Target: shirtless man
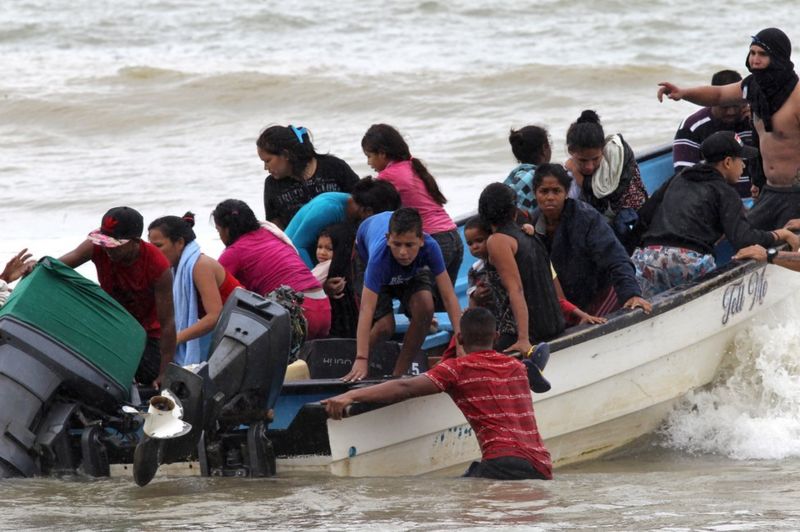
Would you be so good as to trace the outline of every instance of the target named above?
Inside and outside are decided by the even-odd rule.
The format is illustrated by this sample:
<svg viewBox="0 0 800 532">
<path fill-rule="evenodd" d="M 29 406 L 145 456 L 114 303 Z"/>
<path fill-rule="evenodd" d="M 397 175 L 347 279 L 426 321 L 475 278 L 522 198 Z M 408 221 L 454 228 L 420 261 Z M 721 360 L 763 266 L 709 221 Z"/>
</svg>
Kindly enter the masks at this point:
<svg viewBox="0 0 800 532">
<path fill-rule="evenodd" d="M 790 219 L 800 217 L 800 85 L 791 60 L 791 44 L 787 35 L 777 28 L 768 28 L 759 32 L 752 40 L 746 62 L 747 69 L 752 73 L 742 81 L 722 86 L 702 86 L 684 89 L 668 82 L 661 82 L 657 95 L 661 102 L 664 96 L 677 101 L 683 99 L 699 105 L 712 106 L 738 102 L 744 98 L 751 106 L 755 127 L 760 140 L 760 148 L 767 182 L 748 218 L 753 226 L 765 230 L 782 226 Z"/>
</svg>

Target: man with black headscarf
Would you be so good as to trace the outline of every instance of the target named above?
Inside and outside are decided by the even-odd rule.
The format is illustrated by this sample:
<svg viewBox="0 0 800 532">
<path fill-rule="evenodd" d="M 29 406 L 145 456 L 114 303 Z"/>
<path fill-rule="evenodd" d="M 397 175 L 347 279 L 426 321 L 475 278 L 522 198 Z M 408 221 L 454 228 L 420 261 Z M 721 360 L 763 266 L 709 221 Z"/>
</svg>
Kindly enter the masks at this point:
<svg viewBox="0 0 800 532">
<path fill-rule="evenodd" d="M 743 81 L 721 86 L 704 86 L 682 89 L 669 82 L 662 82 L 658 91 L 659 102 L 665 95 L 674 101 L 684 99 L 696 104 L 710 106 L 738 102 L 746 100 L 751 106 L 755 129 L 759 137 L 759 144 L 767 182 L 748 218 L 753 226 L 766 230 L 781 226 L 793 218 L 800 218 L 800 85 L 791 60 L 791 42 L 784 32 L 776 28 L 766 28 L 753 37 L 745 64 L 751 73 Z"/>
</svg>

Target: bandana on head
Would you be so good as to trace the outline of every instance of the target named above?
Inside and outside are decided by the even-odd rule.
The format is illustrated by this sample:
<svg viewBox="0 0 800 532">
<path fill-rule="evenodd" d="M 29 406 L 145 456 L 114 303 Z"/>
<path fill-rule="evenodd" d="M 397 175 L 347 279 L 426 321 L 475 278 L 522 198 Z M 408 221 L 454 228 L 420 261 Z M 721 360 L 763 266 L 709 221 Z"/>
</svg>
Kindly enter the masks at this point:
<svg viewBox="0 0 800 532">
<path fill-rule="evenodd" d="M 791 49 L 791 42 L 784 32 L 776 28 L 768 28 L 761 31 L 753 37 L 751 45 L 761 46 L 769 55 L 770 59 L 769 66 L 762 70 L 751 70 L 749 63 L 749 52 L 746 61 L 746 66 L 751 73 L 742 82 L 745 98 L 749 103 L 753 112 L 762 120 L 766 131 L 772 131 L 772 115 L 777 112 L 789 97 L 798 82 L 798 77 L 794 70 L 794 64 L 790 61 Z"/>
</svg>

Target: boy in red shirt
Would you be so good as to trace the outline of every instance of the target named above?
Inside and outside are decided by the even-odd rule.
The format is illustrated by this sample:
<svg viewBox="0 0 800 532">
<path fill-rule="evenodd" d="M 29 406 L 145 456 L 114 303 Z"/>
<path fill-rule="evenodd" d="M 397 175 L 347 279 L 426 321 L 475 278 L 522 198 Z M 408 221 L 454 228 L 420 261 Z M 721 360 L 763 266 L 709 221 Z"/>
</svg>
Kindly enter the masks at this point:
<svg viewBox="0 0 800 532">
<path fill-rule="evenodd" d="M 465 354 L 441 362 L 432 369 L 420 376 L 395 380 L 369 387 L 351 390 L 341 395 L 323 401 L 329 416 L 334 419 L 341 419 L 347 407 L 354 402 L 392 403 L 414 397 L 443 392 L 448 393 L 462 412 L 474 431 L 481 449 L 482 461 L 472 463 L 465 476 L 508 480 L 525 479 L 552 479 L 552 468 L 550 456 L 543 443 L 536 424 L 527 370 L 523 363 L 507 355 L 495 352 L 492 348 L 495 337 L 495 318 L 487 309 L 470 307 L 462 316 L 457 341 Z"/>
</svg>

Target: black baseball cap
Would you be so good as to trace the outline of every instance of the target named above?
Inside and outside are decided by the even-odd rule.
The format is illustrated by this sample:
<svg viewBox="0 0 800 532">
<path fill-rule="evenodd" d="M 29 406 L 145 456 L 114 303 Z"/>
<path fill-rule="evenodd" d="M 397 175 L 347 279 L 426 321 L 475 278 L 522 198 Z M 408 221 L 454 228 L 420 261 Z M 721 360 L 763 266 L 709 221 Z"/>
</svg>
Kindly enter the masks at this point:
<svg viewBox="0 0 800 532">
<path fill-rule="evenodd" d="M 125 206 L 112 208 L 102 217 L 101 227 L 89 233 L 88 237 L 94 244 L 108 248 L 118 247 L 133 239 L 141 238 L 143 230 L 143 217 L 139 212 L 132 208 Z"/>
<path fill-rule="evenodd" d="M 759 152 L 756 148 L 744 145 L 742 141 L 738 135 L 731 131 L 720 131 L 711 135 L 701 143 L 700 149 L 703 159 L 708 163 L 712 163 L 720 161 L 728 157 L 736 157 L 744 159 L 748 159 L 757 157 Z"/>
</svg>

